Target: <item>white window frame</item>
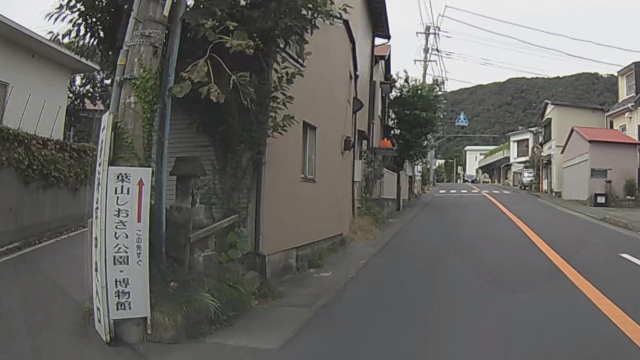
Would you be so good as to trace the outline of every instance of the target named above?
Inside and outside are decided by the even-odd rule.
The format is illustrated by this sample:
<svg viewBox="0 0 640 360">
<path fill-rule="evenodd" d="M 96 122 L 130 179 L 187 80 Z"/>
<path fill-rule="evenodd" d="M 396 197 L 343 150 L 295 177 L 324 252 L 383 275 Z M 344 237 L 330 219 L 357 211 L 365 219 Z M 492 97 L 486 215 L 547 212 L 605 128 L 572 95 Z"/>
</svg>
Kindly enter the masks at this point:
<svg viewBox="0 0 640 360">
<path fill-rule="evenodd" d="M 635 75 L 634 71 L 631 71 L 623 76 L 624 80 L 625 97 L 629 97 L 635 95 L 635 90 L 636 86 L 635 81 Z"/>
<path fill-rule="evenodd" d="M 309 180 L 315 180 L 317 176 L 317 127 L 307 122 L 303 122 L 303 130 L 302 143 L 303 147 L 302 152 L 302 178 Z"/>
</svg>

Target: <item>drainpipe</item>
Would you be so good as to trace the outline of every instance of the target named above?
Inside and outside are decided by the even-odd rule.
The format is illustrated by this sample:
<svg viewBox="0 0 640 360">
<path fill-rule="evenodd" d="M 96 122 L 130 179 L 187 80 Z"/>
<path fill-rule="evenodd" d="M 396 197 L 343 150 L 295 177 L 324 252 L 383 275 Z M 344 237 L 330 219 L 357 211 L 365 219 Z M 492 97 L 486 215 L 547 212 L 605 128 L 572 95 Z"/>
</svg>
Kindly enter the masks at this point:
<svg viewBox="0 0 640 360">
<path fill-rule="evenodd" d="M 182 18 L 186 8 L 186 0 L 178 0 L 170 19 L 170 26 L 166 57 L 161 82 L 161 99 L 158 122 L 159 128 L 156 149 L 155 195 L 154 218 L 154 233 L 157 237 L 158 247 L 157 251 L 163 264 L 166 263 L 166 217 L 167 199 L 166 186 L 168 174 L 168 153 L 170 130 L 170 122 L 172 110 L 172 96 L 170 90 L 174 83 L 182 29 Z"/>
<path fill-rule="evenodd" d="M 355 182 L 356 154 L 356 148 L 358 143 L 357 128 L 357 112 L 353 112 L 353 107 L 354 105 L 353 100 L 358 98 L 358 92 L 359 70 L 357 52 L 357 43 L 349 21 L 343 18 L 343 24 L 347 33 L 347 35 L 351 44 L 352 60 L 354 75 L 353 83 L 354 89 L 354 99 L 352 99 L 352 118 L 353 132 L 352 137 L 354 142 L 354 146 L 352 150 L 353 155 L 352 164 L 352 181 L 351 185 L 352 199 L 352 216 L 356 217 L 357 211 Z"/>
</svg>

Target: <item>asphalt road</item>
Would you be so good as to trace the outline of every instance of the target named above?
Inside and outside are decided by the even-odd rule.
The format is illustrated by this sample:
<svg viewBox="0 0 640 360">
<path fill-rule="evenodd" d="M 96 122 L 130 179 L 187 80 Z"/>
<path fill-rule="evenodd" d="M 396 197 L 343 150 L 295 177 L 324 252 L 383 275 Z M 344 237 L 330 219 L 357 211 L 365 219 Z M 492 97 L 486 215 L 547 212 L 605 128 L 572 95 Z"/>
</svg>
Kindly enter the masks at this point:
<svg viewBox="0 0 640 360">
<path fill-rule="evenodd" d="M 640 265 L 619 256 L 624 253 L 640 259 L 640 239 L 552 207 L 527 194 L 481 184 L 477 193 L 468 185 L 442 185 L 436 190 L 433 201 L 349 284 L 347 289 L 314 317 L 296 337 L 275 354 L 256 354 L 255 358 L 294 359 L 416 359 L 452 360 L 545 359 L 640 359 L 640 348 L 631 340 L 640 336 L 633 332 L 634 319 L 640 322 Z M 519 218 L 559 255 L 631 320 L 631 336 L 627 335 L 608 317 L 616 313 L 603 299 L 591 294 L 595 302 L 575 285 L 534 243 L 520 228 L 483 194 L 483 189 Z"/>
<path fill-rule="evenodd" d="M 358 274 L 343 291 L 324 307 L 280 350 L 274 351 L 216 346 L 200 343 L 188 344 L 151 359 L 246 359 L 250 360 L 377 359 L 465 360 L 640 359 L 640 288 L 640 237 L 555 208 L 525 193 L 486 185 L 441 185 L 434 193 L 432 200 Z M 0 263 L 0 359 L 137 359 L 145 357 L 122 347 L 106 347 L 99 342 L 80 310 L 89 290 L 77 284 L 87 284 L 84 259 L 89 245 L 85 238 L 79 237 Z M 520 219 L 515 222 L 505 211 Z"/>
</svg>

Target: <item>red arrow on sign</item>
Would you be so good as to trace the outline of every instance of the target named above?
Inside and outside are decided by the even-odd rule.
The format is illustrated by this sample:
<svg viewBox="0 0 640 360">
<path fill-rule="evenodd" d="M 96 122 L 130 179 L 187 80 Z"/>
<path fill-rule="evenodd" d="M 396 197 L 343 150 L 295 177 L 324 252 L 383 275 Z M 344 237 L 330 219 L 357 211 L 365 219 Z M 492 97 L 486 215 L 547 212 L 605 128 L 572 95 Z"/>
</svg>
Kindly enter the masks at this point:
<svg viewBox="0 0 640 360">
<path fill-rule="evenodd" d="M 143 199 L 144 182 L 142 178 L 141 177 L 137 183 L 138 189 L 138 197 L 137 218 L 137 222 L 139 225 L 142 221 L 142 217 Z"/>
</svg>

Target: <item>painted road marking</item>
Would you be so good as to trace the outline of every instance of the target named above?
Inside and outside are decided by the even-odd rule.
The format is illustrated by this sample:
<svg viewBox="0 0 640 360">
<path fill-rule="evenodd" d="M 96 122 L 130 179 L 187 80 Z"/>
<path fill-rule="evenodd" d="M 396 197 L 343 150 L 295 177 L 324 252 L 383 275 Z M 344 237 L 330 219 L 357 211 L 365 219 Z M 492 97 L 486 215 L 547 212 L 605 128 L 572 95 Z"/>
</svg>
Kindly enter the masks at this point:
<svg viewBox="0 0 640 360">
<path fill-rule="evenodd" d="M 450 190 L 450 193 L 455 193 L 458 191 L 456 190 Z"/>
<path fill-rule="evenodd" d="M 440 190 L 439 193 L 446 193 L 446 190 Z"/>
<path fill-rule="evenodd" d="M 512 192 L 507 191 L 503 191 L 504 194 L 509 194 Z"/>
<path fill-rule="evenodd" d="M 501 191 L 494 190 L 493 193 L 495 194 L 499 194 L 500 192 Z"/>
<path fill-rule="evenodd" d="M 618 255 L 622 257 L 629 261 L 636 264 L 636 265 L 640 265 L 640 260 L 630 255 L 626 254 L 620 254 Z"/>
<path fill-rule="evenodd" d="M 466 190 L 461 190 L 462 193 L 468 193 L 468 191 Z"/>
<path fill-rule="evenodd" d="M 472 193 L 479 193 L 479 190 L 473 190 Z"/>
<path fill-rule="evenodd" d="M 640 348 L 640 326 L 621 309 L 592 284 L 567 262 L 525 223 L 509 210 L 501 203 L 489 194 L 483 195 L 488 199 L 496 206 L 537 246 L 548 259 L 552 261 L 565 276 L 625 334 Z"/>
</svg>

